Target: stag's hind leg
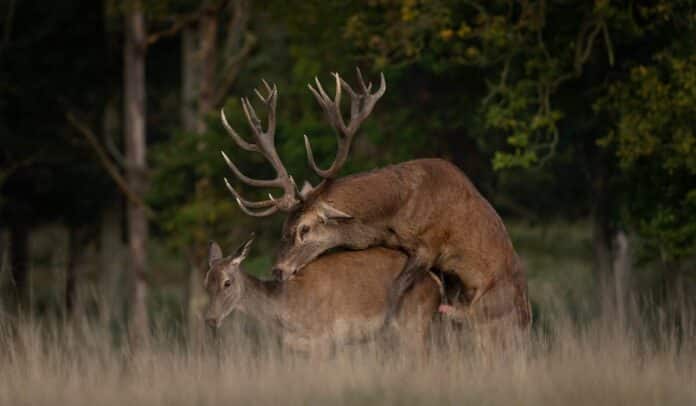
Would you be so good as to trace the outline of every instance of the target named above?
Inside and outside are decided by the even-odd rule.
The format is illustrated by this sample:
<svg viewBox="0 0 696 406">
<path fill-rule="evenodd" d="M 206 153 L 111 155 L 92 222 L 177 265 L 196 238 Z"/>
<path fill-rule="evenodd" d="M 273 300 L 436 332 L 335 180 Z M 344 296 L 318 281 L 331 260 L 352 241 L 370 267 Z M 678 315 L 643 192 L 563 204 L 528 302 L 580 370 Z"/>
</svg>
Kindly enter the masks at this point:
<svg viewBox="0 0 696 406">
<path fill-rule="evenodd" d="M 513 275 L 497 281 L 482 295 L 475 301 L 468 303 L 459 302 L 451 306 L 440 306 L 439 311 L 452 320 L 458 322 L 466 323 L 471 325 L 477 347 L 482 350 L 489 348 L 517 348 L 517 344 L 524 342 L 531 321 L 529 304 L 524 280 Z"/>
</svg>

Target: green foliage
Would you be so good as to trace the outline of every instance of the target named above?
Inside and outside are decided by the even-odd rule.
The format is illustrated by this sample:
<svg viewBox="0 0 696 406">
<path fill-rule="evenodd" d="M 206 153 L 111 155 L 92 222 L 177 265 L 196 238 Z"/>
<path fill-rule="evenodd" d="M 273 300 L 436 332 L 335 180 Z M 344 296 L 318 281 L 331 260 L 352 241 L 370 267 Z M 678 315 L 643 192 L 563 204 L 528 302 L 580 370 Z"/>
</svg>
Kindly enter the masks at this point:
<svg viewBox="0 0 696 406">
<path fill-rule="evenodd" d="M 156 210 L 158 214 L 157 221 L 168 242 L 172 247 L 199 258 L 205 254 L 205 245 L 209 239 L 217 239 L 229 246 L 236 242 L 229 240 L 239 233 L 230 233 L 233 225 L 244 223 L 245 219 L 239 212 L 235 202 L 226 192 L 223 182 L 224 165 L 219 153 L 220 148 L 228 143 L 221 131 L 209 131 L 200 135 L 182 132 L 176 133 L 169 142 L 160 144 L 153 149 L 154 174 L 152 190 L 149 195 L 149 202 Z"/>
<path fill-rule="evenodd" d="M 609 86 L 607 96 L 596 105 L 597 110 L 609 110 L 617 119 L 616 128 L 597 141 L 603 146 L 614 146 L 622 167 L 630 168 L 647 159 L 657 160 L 668 175 L 683 171 L 692 175 L 696 174 L 696 131 L 693 127 L 696 108 L 696 57 L 692 55 L 685 57 L 673 56 L 666 52 L 655 55 L 653 64 L 648 66 L 641 65 L 631 69 L 627 80 L 616 82 Z"/>
<path fill-rule="evenodd" d="M 596 189 L 598 185 L 614 185 L 609 203 L 590 203 L 611 205 L 603 211 L 623 214 L 612 220 L 618 227 L 632 228 L 642 236 L 649 255 L 672 259 L 689 255 L 694 247 L 693 223 L 694 213 L 690 198 L 695 186 L 696 142 L 692 128 L 696 104 L 694 38 L 696 34 L 696 11 L 691 1 L 638 2 L 631 5 L 606 0 L 555 2 L 413 0 L 395 1 L 372 1 L 347 19 L 345 34 L 379 66 L 420 66 L 436 75 L 460 72 L 473 67 L 486 84 L 486 91 L 480 95 L 477 109 L 483 120 L 472 122 L 481 128 L 473 132 L 490 153 L 493 169 L 499 171 L 516 168 L 530 169 L 565 161 L 581 166 L 590 177 L 589 190 L 609 196 L 609 191 Z M 593 197 L 606 202 L 606 197 Z M 464 82 L 472 79 L 459 76 Z"/>
<path fill-rule="evenodd" d="M 678 262 L 695 252 L 696 137 L 693 128 L 696 105 L 695 11 L 691 0 L 618 2 L 605 0 L 536 1 L 414 0 L 312 0 L 300 2 L 275 1 L 251 3 L 248 28 L 258 40 L 230 90 L 224 109 L 231 124 L 246 138 L 251 137 L 238 98 L 251 95 L 262 77 L 279 85 L 276 144 L 286 168 L 301 185 L 302 180 L 319 181 L 307 166 L 302 136 L 308 134 L 321 166 L 327 166 L 335 156 L 335 136 L 305 85 L 317 76 L 331 92 L 330 72 L 337 71 L 354 84 L 354 65 L 374 80 L 384 71 L 388 90 L 360 131 L 344 175 L 419 157 L 440 156 L 460 166 L 501 214 L 549 222 L 555 216 L 575 219 L 603 212 L 613 227 L 626 228 L 640 235 L 646 257 Z M 88 224 L 104 205 L 113 203 L 117 192 L 87 146 L 63 120 L 66 107 L 79 113 L 98 134 L 105 101 L 118 99 L 121 15 L 129 2 L 109 0 L 99 3 L 74 0 L 43 7 L 21 2 L 6 44 L 0 44 L 0 130 L 3 134 L 0 174 L 2 219 L 39 222 L 63 219 Z M 151 149 L 152 189 L 147 201 L 156 211 L 154 234 L 172 248 L 200 260 L 209 239 L 217 239 L 230 251 L 254 229 L 259 233 L 256 268 L 263 268 L 274 251 L 282 215 L 260 220 L 243 215 L 223 185 L 226 176 L 247 199 L 264 199 L 270 190 L 258 190 L 235 180 L 218 153 L 222 148 L 250 177 L 269 178 L 275 173 L 260 155 L 240 151 L 225 133 L 216 112 L 207 118 L 207 131 L 202 134 L 183 132 L 178 114 L 180 106 L 180 38 L 172 34 L 148 48 L 148 137 Z M 150 33 L 165 30 L 206 3 L 200 0 L 142 0 Z M 219 27 L 221 39 L 233 16 L 226 7 Z M 10 174 L 9 168 L 30 160 L 30 165 Z M 54 69 L 65 60 L 71 61 L 70 68 Z M 36 32 L 23 27 L 47 27 Z"/>
<path fill-rule="evenodd" d="M 607 135 L 598 139 L 598 143 L 604 147 L 614 149 L 621 166 L 628 175 L 640 182 L 627 186 L 629 194 L 637 200 L 627 203 L 624 212 L 628 222 L 634 223 L 645 238 L 647 248 L 665 261 L 675 260 L 692 254 L 696 248 L 696 226 L 693 221 L 696 216 L 696 133 L 693 127 L 696 110 L 696 57 L 689 55 L 683 57 L 673 52 L 664 51 L 657 54 L 648 65 L 640 65 L 631 69 L 628 78 L 610 85 L 606 96 L 595 105 L 596 109 L 609 111 L 616 124 Z"/>
</svg>

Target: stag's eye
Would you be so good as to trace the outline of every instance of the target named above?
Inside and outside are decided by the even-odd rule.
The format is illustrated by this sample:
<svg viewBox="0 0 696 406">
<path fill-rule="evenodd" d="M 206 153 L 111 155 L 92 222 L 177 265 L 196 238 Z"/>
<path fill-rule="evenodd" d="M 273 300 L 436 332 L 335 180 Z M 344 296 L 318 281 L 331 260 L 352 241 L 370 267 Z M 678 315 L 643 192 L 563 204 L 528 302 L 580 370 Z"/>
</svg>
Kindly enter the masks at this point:
<svg viewBox="0 0 696 406">
<path fill-rule="evenodd" d="M 230 281 L 229 279 L 224 282 L 224 287 L 227 288 L 231 286 L 231 279 Z"/>
<path fill-rule="evenodd" d="M 298 235 L 299 235 L 300 240 L 303 240 L 306 235 L 310 230 L 310 227 L 307 225 L 302 225 L 299 229 Z"/>
</svg>

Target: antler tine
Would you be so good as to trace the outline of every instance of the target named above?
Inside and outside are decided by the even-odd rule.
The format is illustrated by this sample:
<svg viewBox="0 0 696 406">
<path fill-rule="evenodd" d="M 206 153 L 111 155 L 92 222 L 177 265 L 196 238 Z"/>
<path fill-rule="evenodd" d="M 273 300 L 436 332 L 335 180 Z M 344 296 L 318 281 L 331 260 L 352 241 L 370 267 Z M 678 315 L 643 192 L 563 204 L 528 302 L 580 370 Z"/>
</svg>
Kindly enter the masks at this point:
<svg viewBox="0 0 696 406">
<path fill-rule="evenodd" d="M 266 98 L 264 98 L 258 90 L 258 89 L 255 88 L 253 91 L 262 102 L 267 102 Z"/>
<path fill-rule="evenodd" d="M 252 105 L 248 98 L 241 98 L 242 107 L 248 122 L 252 129 L 256 138 L 262 133 L 260 122 Z"/>
<path fill-rule="evenodd" d="M 223 158 L 228 166 L 232 171 L 238 179 L 252 186 L 263 187 L 282 187 L 282 184 L 278 178 L 270 180 L 260 180 L 251 178 L 243 174 L 223 151 L 221 151 Z"/>
<path fill-rule="evenodd" d="M 266 89 L 269 94 L 272 92 L 272 88 L 271 87 L 265 79 L 261 79 L 262 82 Z M 275 87 L 275 83 L 273 87 L 274 89 Z"/>
<path fill-rule="evenodd" d="M 307 155 L 308 162 L 312 170 L 316 172 L 320 177 L 325 178 L 331 174 L 327 171 L 323 170 L 319 168 L 315 161 L 313 153 L 310 142 L 307 135 L 305 133 L 304 137 L 305 147 Z"/>
<path fill-rule="evenodd" d="M 328 102 L 330 99 L 326 92 L 324 90 L 319 80 L 318 81 L 318 77 L 315 77 L 315 81 L 317 89 L 319 92 L 321 96 L 321 98 L 324 102 Z"/>
<path fill-rule="evenodd" d="M 371 86 L 371 81 L 368 88 L 368 86 L 365 85 L 364 79 L 361 72 L 360 68 L 356 66 L 356 70 L 358 78 L 359 83 L 362 89 L 365 94 L 369 93 L 369 87 L 372 87 Z"/>
<path fill-rule="evenodd" d="M 249 143 L 239 136 L 237 132 L 231 127 L 227 120 L 223 109 L 221 109 L 221 118 L 224 126 L 228 133 L 233 139 L 238 146 L 245 150 L 252 152 L 258 152 L 258 148 L 253 144 Z"/>
<path fill-rule="evenodd" d="M 363 96 L 356 93 L 352 88 L 345 80 L 341 79 L 341 82 L 344 89 L 349 93 L 351 98 L 350 109 L 351 122 L 357 118 L 360 112 L 360 103 Z M 346 131 L 347 133 L 347 128 Z"/>
<path fill-rule="evenodd" d="M 358 79 L 362 92 L 358 93 L 353 90 L 351 86 L 336 73 L 333 74 L 336 79 L 336 96 L 332 102 L 320 84 L 319 80 L 315 77 L 316 88 L 309 84 L 309 88 L 323 109 L 331 124 L 337 132 L 338 148 L 335 160 L 327 170 L 321 170 L 316 164 L 308 137 L 305 134 L 305 146 L 310 167 L 323 178 L 328 179 L 336 176 L 347 159 L 353 138 L 362 122 L 368 117 L 377 101 L 381 98 L 386 90 L 386 83 L 383 73 L 380 74 L 380 86 L 375 93 L 371 93 L 372 83 L 366 84 L 360 69 L 356 68 Z M 341 109 L 340 102 L 341 89 L 345 90 L 351 98 L 350 121 L 346 127 Z"/>
<path fill-rule="evenodd" d="M 380 72 L 380 87 L 377 89 L 379 90 L 372 95 L 376 96 L 378 98 L 382 97 L 386 90 L 386 81 L 383 72 Z"/>
<path fill-rule="evenodd" d="M 276 178 L 264 180 L 253 179 L 243 174 L 224 152 L 221 152 L 224 160 L 235 176 L 243 182 L 252 186 L 265 187 L 275 187 L 282 188 L 284 192 L 283 198 L 275 199 L 269 194 L 270 200 L 254 202 L 243 199 L 234 189 L 229 182 L 225 180 L 227 187 L 234 196 L 243 211 L 248 215 L 259 217 L 272 214 L 279 210 L 289 210 L 298 202 L 296 188 L 294 182 L 283 165 L 276 151 L 274 142 L 276 125 L 276 111 L 278 90 L 275 84 L 271 85 L 262 79 L 263 86 L 268 94 L 264 96 L 257 88 L 254 92 L 268 110 L 267 126 L 265 130 L 250 100 L 245 97 L 241 98 L 242 109 L 251 128 L 255 142 L 253 144 L 245 141 L 229 126 L 223 112 L 223 123 L 240 147 L 248 151 L 255 151 L 260 153 L 266 158 L 276 171 Z M 251 208 L 263 208 L 270 207 L 269 209 L 260 211 L 252 211 Z"/>
<path fill-rule="evenodd" d="M 271 215 L 275 213 L 279 210 L 279 207 L 275 205 L 265 210 L 260 211 L 256 212 L 253 211 L 244 206 L 240 200 L 241 199 L 236 199 L 237 202 L 241 210 L 246 214 L 253 217 L 263 217 Z"/>
<path fill-rule="evenodd" d="M 348 91 L 352 100 L 356 96 L 350 87 L 347 87 L 345 82 L 338 73 L 332 73 L 335 79 L 335 95 L 333 101 L 328 95 L 323 88 L 317 77 L 315 77 L 316 87 L 312 87 L 311 83 L 308 86 L 327 116 L 329 122 L 334 128 L 340 137 L 346 130 L 346 126 L 342 115 L 340 111 L 340 105 L 342 92 L 342 88 Z"/>
<path fill-rule="evenodd" d="M 267 133 L 269 138 L 274 141 L 276 125 L 276 116 L 277 96 L 278 92 L 275 83 L 272 88 L 269 88 L 269 95 L 266 103 L 268 106 L 268 114 Z"/>
<path fill-rule="evenodd" d="M 262 217 L 267 216 L 273 214 L 278 211 L 278 207 L 275 200 L 269 200 L 257 202 L 251 202 L 244 199 L 239 195 L 231 185 L 225 177 L 225 183 L 228 189 L 233 195 L 238 205 L 243 212 L 248 215 L 255 217 Z M 253 211 L 249 208 L 261 208 L 268 207 L 271 206 L 271 207 L 265 210 L 259 211 Z"/>
<path fill-rule="evenodd" d="M 365 95 L 369 95 L 371 91 L 372 87 L 372 83 L 371 81 L 367 83 L 367 86 L 366 86 L 361 72 L 359 68 L 357 66 L 356 69 L 359 80 L 360 85 Z"/>
<path fill-rule="evenodd" d="M 271 206 L 275 204 L 275 199 L 266 200 L 262 201 L 255 202 L 244 199 L 231 185 L 231 184 L 227 178 L 223 178 L 227 188 L 235 198 L 238 202 L 242 203 L 245 207 L 250 208 L 263 208 Z"/>
<path fill-rule="evenodd" d="M 335 78 L 335 92 L 334 105 L 337 106 L 337 111 L 341 112 L 340 111 L 341 93 L 341 79 L 339 74 L 338 73 L 334 73 L 332 74 Z M 339 113 L 339 117 L 341 116 Z"/>
<path fill-rule="evenodd" d="M 362 106 L 357 110 L 355 115 L 352 114 L 351 121 L 349 125 L 349 132 L 352 133 L 356 132 L 360 125 L 369 115 L 372 111 L 376 103 L 386 91 L 386 82 L 383 73 L 380 73 L 380 86 L 375 93 L 369 93 L 369 91 L 371 84 L 365 87 L 365 93 L 361 96 L 362 102 Z"/>
</svg>

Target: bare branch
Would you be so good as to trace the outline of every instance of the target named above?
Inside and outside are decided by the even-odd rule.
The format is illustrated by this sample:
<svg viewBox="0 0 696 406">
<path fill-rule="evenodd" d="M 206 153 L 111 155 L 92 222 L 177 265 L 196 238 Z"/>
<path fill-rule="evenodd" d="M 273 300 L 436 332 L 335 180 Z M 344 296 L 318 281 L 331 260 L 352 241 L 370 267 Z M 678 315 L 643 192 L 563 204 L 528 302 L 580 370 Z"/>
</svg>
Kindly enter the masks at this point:
<svg viewBox="0 0 696 406">
<path fill-rule="evenodd" d="M 146 45 L 152 45 L 160 40 L 160 39 L 170 37 L 178 34 L 181 30 L 198 22 L 203 14 L 208 13 L 217 13 L 226 6 L 229 0 L 224 0 L 212 6 L 208 6 L 206 3 L 199 9 L 192 13 L 174 17 L 174 23 L 166 29 L 152 33 L 148 36 Z"/>
<path fill-rule="evenodd" d="M 127 182 L 120 172 L 118 168 L 110 159 L 107 153 L 102 147 L 93 131 L 87 125 L 76 118 L 74 114 L 66 111 L 65 116 L 67 120 L 85 139 L 95 152 L 99 161 L 115 183 L 124 196 L 133 203 L 144 208 L 149 216 L 153 215 L 153 211 L 142 199 L 142 198 L 129 187 Z"/>
</svg>

